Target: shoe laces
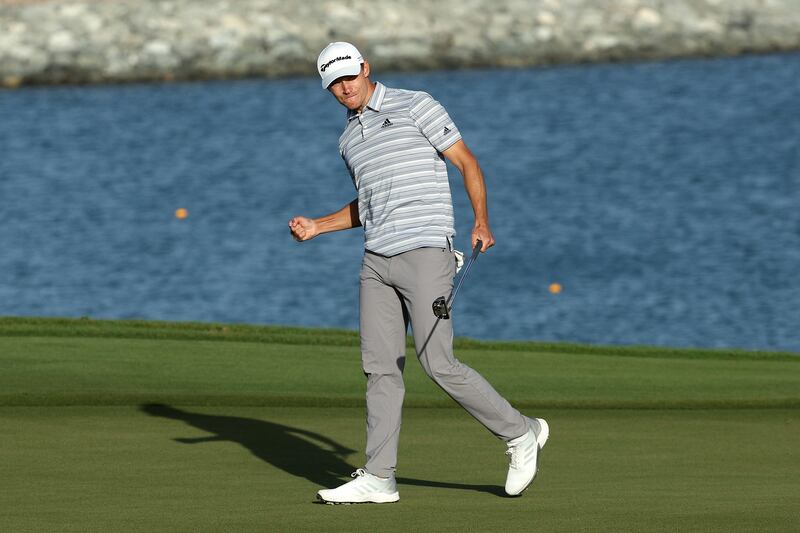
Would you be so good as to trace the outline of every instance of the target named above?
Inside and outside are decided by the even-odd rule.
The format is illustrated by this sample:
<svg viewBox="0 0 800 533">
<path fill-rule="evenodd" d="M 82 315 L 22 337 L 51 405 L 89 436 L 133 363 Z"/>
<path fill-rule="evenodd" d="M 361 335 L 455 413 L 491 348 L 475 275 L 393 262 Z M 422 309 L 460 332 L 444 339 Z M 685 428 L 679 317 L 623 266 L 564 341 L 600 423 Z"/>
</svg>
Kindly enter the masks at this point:
<svg viewBox="0 0 800 533">
<path fill-rule="evenodd" d="M 368 473 L 362 468 L 360 468 L 351 474 L 352 479 L 353 478 L 362 477 L 366 475 Z"/>
<path fill-rule="evenodd" d="M 512 468 L 517 468 L 517 465 L 519 454 L 517 454 L 517 446 L 511 446 L 505 451 L 505 455 L 509 457 L 509 466 Z"/>
</svg>

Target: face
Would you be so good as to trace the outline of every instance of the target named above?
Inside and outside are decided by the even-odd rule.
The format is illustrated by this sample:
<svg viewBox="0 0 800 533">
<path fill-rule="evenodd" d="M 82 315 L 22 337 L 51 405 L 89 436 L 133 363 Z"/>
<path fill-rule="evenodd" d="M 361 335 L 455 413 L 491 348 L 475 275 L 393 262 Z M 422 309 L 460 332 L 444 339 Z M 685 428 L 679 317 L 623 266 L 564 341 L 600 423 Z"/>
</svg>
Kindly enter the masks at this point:
<svg viewBox="0 0 800 533">
<path fill-rule="evenodd" d="M 348 76 L 337 78 L 334 82 L 329 85 L 328 89 L 341 104 L 351 110 L 358 110 L 364 107 L 368 102 L 371 95 L 371 83 L 368 78 L 369 74 L 369 66 L 366 61 L 362 64 L 360 74 L 353 76 Z"/>
</svg>

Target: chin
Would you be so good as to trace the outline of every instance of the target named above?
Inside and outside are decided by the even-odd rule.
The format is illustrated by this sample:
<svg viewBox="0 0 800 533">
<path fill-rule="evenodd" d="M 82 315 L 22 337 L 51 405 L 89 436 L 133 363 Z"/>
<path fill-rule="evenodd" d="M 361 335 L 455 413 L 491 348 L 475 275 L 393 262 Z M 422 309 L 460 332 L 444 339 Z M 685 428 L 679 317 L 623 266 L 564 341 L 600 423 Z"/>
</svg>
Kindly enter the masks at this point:
<svg viewBox="0 0 800 533">
<path fill-rule="evenodd" d="M 357 109 L 360 105 L 359 98 L 354 98 L 356 99 L 349 100 L 345 100 L 341 101 L 342 104 L 349 109 Z"/>
</svg>

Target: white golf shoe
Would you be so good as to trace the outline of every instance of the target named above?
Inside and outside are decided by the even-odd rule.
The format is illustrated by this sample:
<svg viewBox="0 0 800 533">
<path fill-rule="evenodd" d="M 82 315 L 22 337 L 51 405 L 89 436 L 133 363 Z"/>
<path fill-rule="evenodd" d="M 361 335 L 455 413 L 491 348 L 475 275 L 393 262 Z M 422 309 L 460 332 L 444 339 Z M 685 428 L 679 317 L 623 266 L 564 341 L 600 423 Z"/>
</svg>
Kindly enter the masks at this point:
<svg viewBox="0 0 800 533">
<path fill-rule="evenodd" d="M 373 475 L 362 469 L 358 469 L 350 475 L 355 479 L 334 489 L 326 489 L 318 491 L 317 499 L 322 502 L 330 504 L 369 503 L 390 503 L 399 501 L 399 495 L 394 477 L 390 478 L 381 478 Z"/>
<path fill-rule="evenodd" d="M 509 458 L 509 466 L 505 489 L 507 494 L 513 496 L 520 495 L 533 481 L 537 475 L 539 455 L 549 437 L 549 426 L 543 418 L 530 419 L 530 428 L 528 433 L 508 442 L 508 449 L 505 453 Z"/>
</svg>

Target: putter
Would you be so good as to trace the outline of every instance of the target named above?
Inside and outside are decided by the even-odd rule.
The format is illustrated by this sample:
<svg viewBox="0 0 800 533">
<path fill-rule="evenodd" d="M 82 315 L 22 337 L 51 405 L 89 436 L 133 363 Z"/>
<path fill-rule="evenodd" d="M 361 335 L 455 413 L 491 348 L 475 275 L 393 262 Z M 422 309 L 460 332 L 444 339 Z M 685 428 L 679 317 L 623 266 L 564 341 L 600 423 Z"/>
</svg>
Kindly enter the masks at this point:
<svg viewBox="0 0 800 533">
<path fill-rule="evenodd" d="M 441 296 L 435 299 L 432 305 L 434 315 L 439 319 L 443 319 L 446 320 L 450 318 L 450 311 L 452 308 L 457 293 L 468 273 L 472 265 L 482 249 L 482 241 L 478 239 L 468 262 L 464 267 L 464 271 L 452 293 L 446 300 L 443 296 Z"/>
</svg>

